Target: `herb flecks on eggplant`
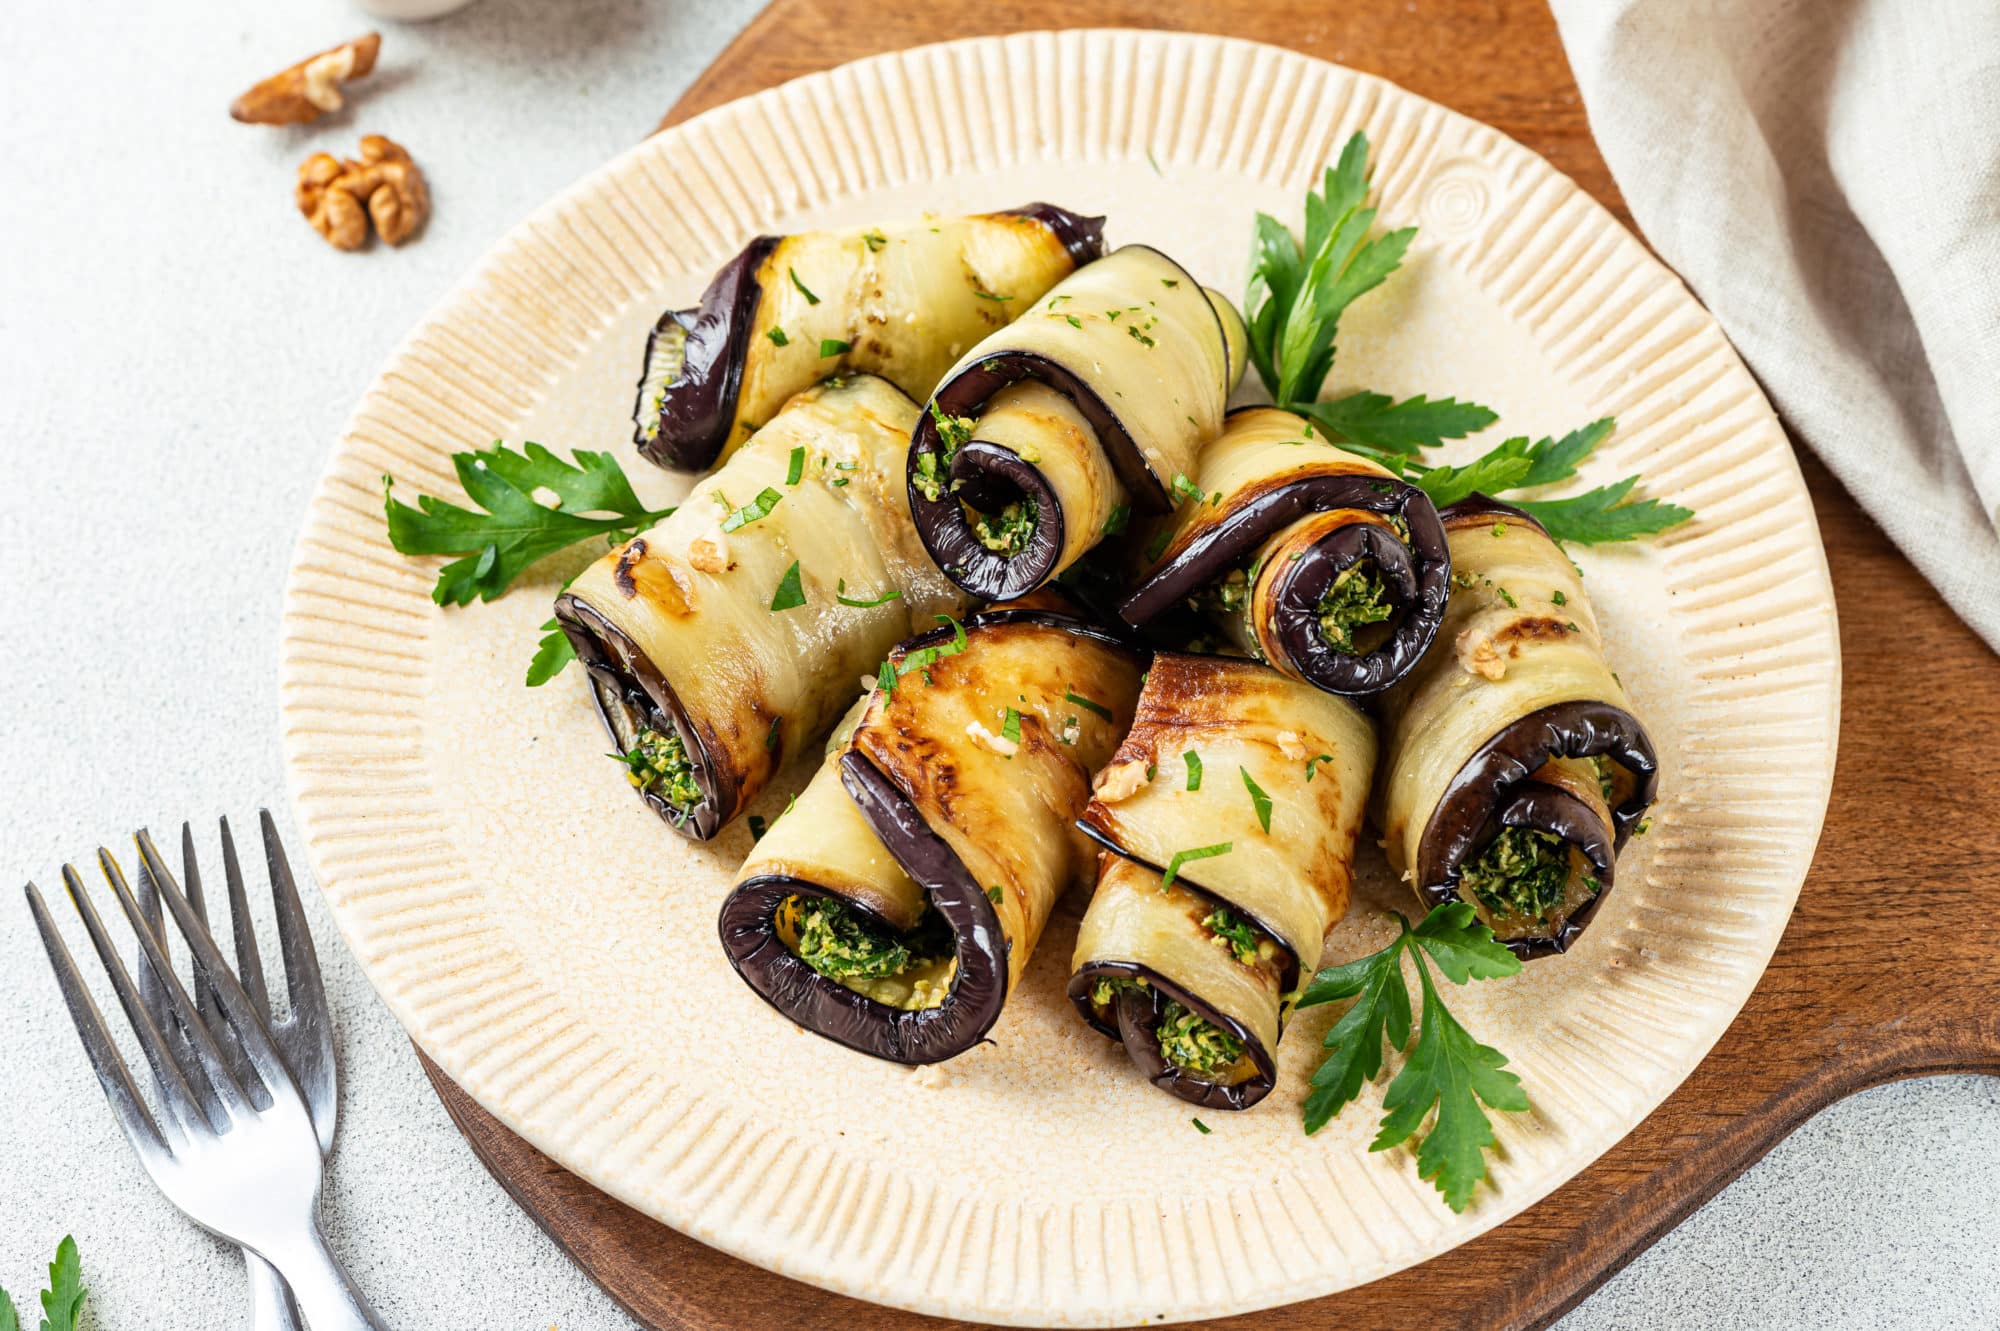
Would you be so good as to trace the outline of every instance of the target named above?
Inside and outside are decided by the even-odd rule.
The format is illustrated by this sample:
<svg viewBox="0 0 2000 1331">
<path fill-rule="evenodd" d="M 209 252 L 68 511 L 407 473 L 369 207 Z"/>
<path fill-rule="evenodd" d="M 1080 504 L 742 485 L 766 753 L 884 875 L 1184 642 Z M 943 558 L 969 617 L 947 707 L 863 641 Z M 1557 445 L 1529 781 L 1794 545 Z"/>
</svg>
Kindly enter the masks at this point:
<svg viewBox="0 0 2000 1331">
<path fill-rule="evenodd" d="M 731 962 L 755 991 L 799 1025 L 863 1053 L 911 1065 L 951 1058 L 985 1038 L 1017 983 L 1058 895 L 1090 873 L 1071 826 L 1089 796 L 1089 773 L 1110 757 L 1130 717 L 1144 660 L 1122 632 L 1095 627 L 1051 592 L 991 609 L 908 641 L 891 654 L 819 773 L 755 846 L 723 907 L 719 930 Z M 809 931 L 802 922 L 830 901 L 837 909 Z"/>
<path fill-rule="evenodd" d="M 1384 700 L 1386 760 L 1375 811 L 1393 868 L 1408 875 L 1425 907 L 1462 899 L 1498 939 L 1524 960 L 1564 951 L 1574 944 L 1616 884 L 1617 855 L 1657 795 L 1658 764 L 1653 745 L 1605 658 L 1596 616 L 1576 567 L 1536 520 L 1521 510 L 1476 494 L 1442 511 L 1455 571 L 1439 647 Z"/>
<path fill-rule="evenodd" d="M 1118 608 L 1126 621 L 1144 625 L 1184 606 L 1203 616 L 1233 648 L 1326 691 L 1359 698 L 1378 694 L 1410 671 L 1433 641 L 1449 594 L 1451 565 L 1442 525 L 1423 490 L 1368 459 L 1337 448 L 1307 419 L 1273 407 L 1232 412 L 1221 435 L 1203 450 L 1174 513 L 1158 522 L 1147 550 L 1150 565 Z"/>
<path fill-rule="evenodd" d="M 929 564 L 909 520 L 902 465 L 917 406 L 891 384 L 870 376 L 852 376 L 803 392 L 664 520 L 586 568 L 556 601 L 556 619 L 588 672 L 591 694 L 636 790 L 666 821 L 692 838 L 708 840 L 739 815 L 785 761 L 817 741 L 850 700 L 853 683 L 912 629 L 964 608 L 964 598 Z"/>
<path fill-rule="evenodd" d="M 1162 652 L 1152 659 L 1130 733 L 1097 777 L 1079 828 L 1102 845 L 1096 891 L 1079 930 L 1068 993 L 1082 1018 L 1123 1045 L 1137 1070 L 1161 1088 L 1208 1108 L 1241 1109 L 1256 1104 L 1275 1084 L 1275 1052 L 1284 1025 L 1284 997 L 1318 958 L 1327 932 L 1347 909 L 1353 858 L 1375 757 L 1374 729 L 1354 704 L 1246 659 Z"/>
<path fill-rule="evenodd" d="M 770 420 L 789 397 L 831 374 L 868 373 L 887 378 L 915 398 L 924 398 L 963 349 L 1014 318 L 1075 267 L 1102 255 L 1102 218 L 1083 217 L 1046 203 L 1002 212 L 845 231 L 757 237 L 719 271 L 695 308 L 665 311 L 649 336 L 635 407 L 635 445 L 651 460 L 665 467 L 697 471 L 713 464 Z"/>
<path fill-rule="evenodd" d="M 1127 246 L 1066 278 L 1023 315 L 973 346 L 943 377 L 912 440 L 909 467 L 912 508 L 927 549 L 959 586 L 982 599 L 1004 599 L 1024 594 L 1060 574 L 1105 536 L 1120 509 L 1165 510 L 1172 478 L 1191 470 L 1198 450 L 1220 427 L 1226 401 L 1244 367 L 1244 336 L 1240 317 L 1225 298 L 1205 290 L 1170 258 L 1146 246 Z"/>
</svg>

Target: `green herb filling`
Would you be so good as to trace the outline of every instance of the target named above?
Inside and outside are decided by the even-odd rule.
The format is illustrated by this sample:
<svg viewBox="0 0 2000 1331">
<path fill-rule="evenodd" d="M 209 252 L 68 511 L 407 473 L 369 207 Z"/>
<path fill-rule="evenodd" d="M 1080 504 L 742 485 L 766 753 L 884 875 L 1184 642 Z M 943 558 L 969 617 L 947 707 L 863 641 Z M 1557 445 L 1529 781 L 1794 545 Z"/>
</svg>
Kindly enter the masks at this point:
<svg viewBox="0 0 2000 1331">
<path fill-rule="evenodd" d="M 1038 515 L 1036 504 L 1030 500 L 1018 500 L 1008 504 L 997 514 L 988 514 L 968 509 L 972 530 L 982 546 L 990 551 L 1009 557 L 1019 554 L 1027 548 L 1036 526 Z"/>
<path fill-rule="evenodd" d="M 1555 834 L 1523 828 L 1506 828 L 1460 872 L 1460 885 L 1491 910 L 1519 917 L 1542 918 L 1565 901 L 1571 870 L 1568 845 Z"/>
<path fill-rule="evenodd" d="M 915 929 L 897 932 L 844 902 L 822 897 L 800 900 L 797 927 L 797 956 L 817 972 L 834 980 L 869 980 L 893 978 L 953 955 L 952 933 L 937 910 L 927 910 Z"/>
<path fill-rule="evenodd" d="M 1172 1065 L 1199 1076 L 1215 1077 L 1233 1066 L 1244 1056 L 1243 1044 L 1221 1027 L 1201 1017 L 1172 999 L 1162 1004 L 1156 1035 L 1162 1056 Z"/>
<path fill-rule="evenodd" d="M 632 749 L 618 757 L 629 769 L 628 778 L 636 788 L 658 796 L 675 809 L 686 812 L 701 800 L 702 793 L 694 778 L 694 767 L 678 734 L 649 728 L 639 730 Z"/>
<path fill-rule="evenodd" d="M 1316 609 L 1323 638 L 1329 647 L 1338 652 L 1352 654 L 1357 651 L 1354 631 L 1364 626 L 1389 620 L 1395 608 L 1383 602 L 1386 588 L 1372 560 L 1360 560 L 1341 571 L 1321 599 Z"/>
</svg>

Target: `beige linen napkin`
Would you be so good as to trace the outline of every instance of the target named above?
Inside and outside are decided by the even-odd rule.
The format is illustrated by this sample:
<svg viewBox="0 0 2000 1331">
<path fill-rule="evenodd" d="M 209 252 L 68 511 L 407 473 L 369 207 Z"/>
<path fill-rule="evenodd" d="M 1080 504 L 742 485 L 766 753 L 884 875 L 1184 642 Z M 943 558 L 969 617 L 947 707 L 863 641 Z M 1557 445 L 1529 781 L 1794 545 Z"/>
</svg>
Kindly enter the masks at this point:
<svg viewBox="0 0 2000 1331">
<path fill-rule="evenodd" d="M 1796 435 L 1816 452 L 1967 622 L 2000 650 L 2000 179 L 2000 0 L 1551 0 L 1598 141 L 1644 235 L 1716 315 Z"/>
</svg>

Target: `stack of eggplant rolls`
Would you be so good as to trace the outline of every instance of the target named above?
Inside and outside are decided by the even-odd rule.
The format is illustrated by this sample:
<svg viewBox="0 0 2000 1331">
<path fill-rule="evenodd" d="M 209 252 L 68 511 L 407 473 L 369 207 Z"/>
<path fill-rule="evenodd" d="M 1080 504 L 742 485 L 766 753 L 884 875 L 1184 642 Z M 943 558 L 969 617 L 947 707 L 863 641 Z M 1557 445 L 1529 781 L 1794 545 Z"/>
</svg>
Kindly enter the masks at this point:
<svg viewBox="0 0 2000 1331">
<path fill-rule="evenodd" d="M 1604 654 L 1597 618 L 1574 564 L 1530 515 L 1477 495 L 1439 511 L 1418 484 L 1334 444 L 1301 415 L 1267 406 L 1227 411 L 1247 356 L 1236 308 L 1149 246 L 1103 251 L 1100 219 L 1039 204 L 1001 214 L 756 240 L 718 275 L 699 307 L 665 314 L 647 345 L 636 442 L 662 465 L 713 469 L 674 514 L 585 570 L 556 605 L 635 790 L 681 832 L 705 841 L 735 820 L 785 763 L 832 731 L 815 774 L 756 841 L 720 911 L 724 951 L 752 989 L 800 1026 L 852 1049 L 906 1065 L 946 1060 L 982 1042 L 997 1022 L 1062 894 L 1089 887 L 1068 974 L 1069 1003 L 1155 1086 L 1210 1109 L 1248 1109 L 1272 1092 L 1291 1002 L 1349 905 L 1365 820 L 1421 909 L 1459 899 L 1523 958 L 1572 947 L 1616 881 L 1616 856 L 1657 794 L 1657 758 Z M 1057 578 L 1114 591 L 1093 601 L 1053 584 Z"/>
</svg>

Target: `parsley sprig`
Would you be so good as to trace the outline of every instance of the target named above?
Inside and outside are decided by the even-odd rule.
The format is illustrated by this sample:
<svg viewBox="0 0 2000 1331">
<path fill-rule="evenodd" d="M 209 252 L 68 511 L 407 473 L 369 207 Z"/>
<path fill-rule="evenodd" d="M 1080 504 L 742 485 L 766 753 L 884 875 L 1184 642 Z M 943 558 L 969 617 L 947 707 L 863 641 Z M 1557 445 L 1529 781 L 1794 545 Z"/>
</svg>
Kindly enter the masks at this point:
<svg viewBox="0 0 2000 1331">
<path fill-rule="evenodd" d="M 66 1235 L 58 1247 L 55 1259 L 48 1268 L 48 1286 L 39 1296 L 44 1316 L 40 1324 L 41 1331 L 76 1331 L 81 1308 L 87 1292 L 81 1281 L 80 1259 L 74 1238 Z M 4 1289 L 0 1289 L 0 1331 L 20 1331 L 19 1314 L 13 1300 Z"/>
<path fill-rule="evenodd" d="M 578 449 L 571 464 L 534 441 L 515 451 L 496 441 L 492 448 L 454 454 L 452 460 L 460 485 L 477 510 L 423 494 L 412 507 L 393 497 L 393 478 L 384 476 L 384 502 L 391 545 L 402 554 L 457 556 L 440 569 L 431 596 L 438 605 L 465 606 L 476 600 L 491 601 L 506 591 L 533 563 L 577 543 L 600 536 L 615 545 L 664 519 L 675 509 L 648 510 L 639 499 L 615 458 L 607 453 Z M 540 641 L 527 673 L 527 684 L 539 687 L 575 658 L 567 638 L 552 619 L 542 625 Z"/>
<path fill-rule="evenodd" d="M 1419 1177 L 1432 1181 L 1452 1211 L 1463 1211 L 1486 1171 L 1485 1152 L 1495 1140 L 1485 1109 L 1518 1112 L 1528 1109 L 1527 1096 L 1500 1052 L 1480 1043 L 1445 1008 L 1431 973 L 1431 964 L 1454 984 L 1516 974 L 1522 963 L 1476 920 L 1471 906 L 1455 901 L 1436 906 L 1414 929 L 1399 919 L 1400 936 L 1381 951 L 1319 972 L 1302 991 L 1296 1005 L 1302 1008 L 1351 998 L 1356 1001 L 1323 1038 L 1328 1054 L 1313 1075 L 1304 1108 L 1304 1131 L 1314 1133 L 1336 1116 L 1383 1068 L 1383 1044 L 1409 1055 L 1385 1093 L 1383 1118 L 1370 1150 L 1385 1150 L 1409 1140 L 1436 1113 L 1417 1150 Z M 1423 996 L 1422 1024 L 1413 1049 L 1410 1042 L 1414 1018 L 1401 963 L 1405 954 L 1414 962 Z"/>
</svg>

